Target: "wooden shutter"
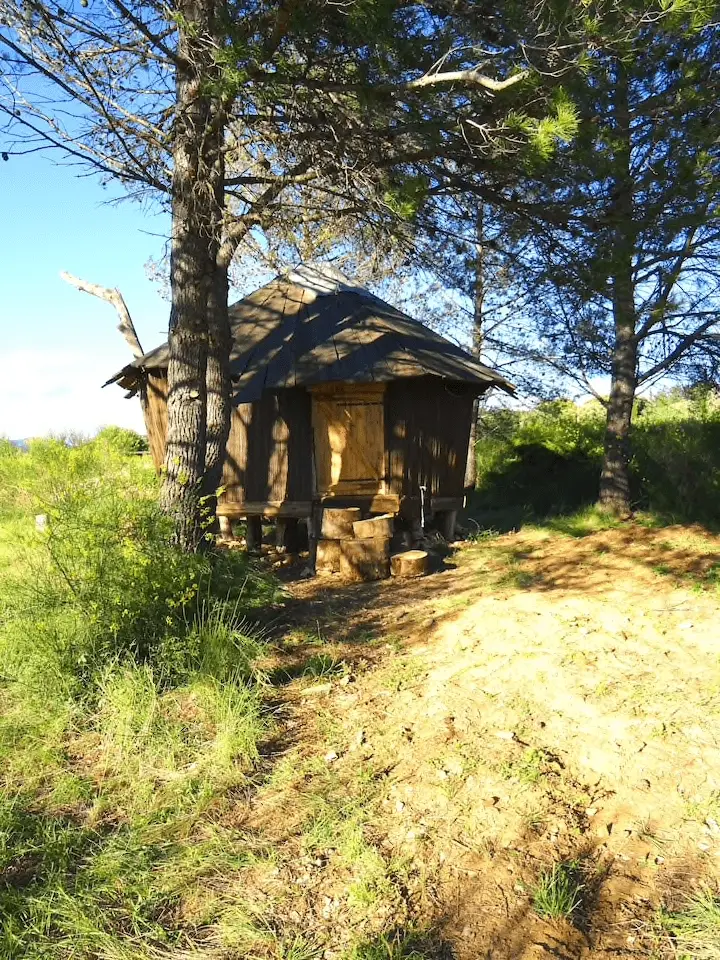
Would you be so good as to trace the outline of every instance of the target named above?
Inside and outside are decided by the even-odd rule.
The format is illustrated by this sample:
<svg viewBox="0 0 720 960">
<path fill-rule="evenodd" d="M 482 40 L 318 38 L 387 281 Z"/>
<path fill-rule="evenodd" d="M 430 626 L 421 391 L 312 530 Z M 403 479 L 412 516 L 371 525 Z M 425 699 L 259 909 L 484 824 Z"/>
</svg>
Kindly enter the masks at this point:
<svg viewBox="0 0 720 960">
<path fill-rule="evenodd" d="M 340 385 L 331 390 L 326 386 L 313 390 L 313 418 L 316 486 L 318 495 L 353 496 L 365 496 L 385 492 L 384 396 L 383 385 Z"/>
</svg>

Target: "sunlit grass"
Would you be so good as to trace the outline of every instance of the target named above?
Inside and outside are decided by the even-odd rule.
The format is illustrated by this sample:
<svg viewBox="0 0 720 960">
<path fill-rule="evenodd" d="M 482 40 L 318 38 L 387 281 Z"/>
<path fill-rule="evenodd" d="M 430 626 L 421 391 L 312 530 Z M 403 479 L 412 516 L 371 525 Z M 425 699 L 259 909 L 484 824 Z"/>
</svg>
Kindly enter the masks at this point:
<svg viewBox="0 0 720 960">
<path fill-rule="evenodd" d="M 687 899 L 681 908 L 671 911 L 663 909 L 658 917 L 660 928 L 669 935 L 678 955 L 689 960 L 716 960 L 720 955 L 720 895 L 718 891 L 705 887 Z"/>
<path fill-rule="evenodd" d="M 576 861 L 564 861 L 554 865 L 551 869 L 543 873 L 538 880 L 533 892 L 532 900 L 534 909 L 540 916 L 552 919 L 570 919 L 580 906 L 582 902 L 581 893 L 584 885 L 580 881 L 578 865 Z"/>
</svg>

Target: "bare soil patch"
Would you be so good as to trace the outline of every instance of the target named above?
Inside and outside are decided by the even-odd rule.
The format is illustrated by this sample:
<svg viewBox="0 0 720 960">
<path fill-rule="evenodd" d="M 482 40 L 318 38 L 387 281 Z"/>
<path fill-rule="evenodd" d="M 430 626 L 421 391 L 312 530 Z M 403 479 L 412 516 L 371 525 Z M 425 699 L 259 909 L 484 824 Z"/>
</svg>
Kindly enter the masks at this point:
<svg viewBox="0 0 720 960">
<path fill-rule="evenodd" d="M 609 958 L 671 955 L 672 947 L 652 925 L 658 907 L 720 878 L 720 620 L 715 575 L 720 566 L 720 541 L 699 528 L 629 526 L 576 539 L 536 528 L 458 549 L 447 568 L 423 580 L 346 586 L 310 581 L 291 584 L 292 601 L 272 630 L 283 639 L 273 666 L 287 677 L 281 713 L 289 741 L 272 759 L 273 771 L 244 808 L 243 827 L 261 846 L 274 845 L 277 858 L 244 880 L 257 904 L 270 906 L 317 946 L 319 956 L 341 956 L 358 937 L 374 942 L 386 932 L 422 929 L 434 945 L 432 955 L 465 958 Z M 535 896 L 540 877 L 556 863 L 572 863 L 581 884 L 579 907 L 566 919 L 541 918 Z"/>
</svg>

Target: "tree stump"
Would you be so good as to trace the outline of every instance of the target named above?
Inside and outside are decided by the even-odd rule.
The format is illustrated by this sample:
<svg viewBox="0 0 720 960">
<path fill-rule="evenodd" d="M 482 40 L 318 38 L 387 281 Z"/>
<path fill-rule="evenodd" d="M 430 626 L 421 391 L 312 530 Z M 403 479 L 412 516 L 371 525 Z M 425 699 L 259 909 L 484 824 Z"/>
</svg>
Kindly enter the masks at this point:
<svg viewBox="0 0 720 960">
<path fill-rule="evenodd" d="M 361 508 L 351 507 L 353 508 L 324 508 L 322 512 L 321 525 L 321 539 L 349 540 L 354 539 L 353 524 L 361 518 Z"/>
<path fill-rule="evenodd" d="M 393 533 L 393 517 L 390 513 L 365 520 L 358 520 L 352 524 L 355 539 L 388 539 L 392 537 Z"/>
<path fill-rule="evenodd" d="M 338 573 L 340 570 L 340 546 L 343 541 L 328 539 L 315 541 L 315 554 L 314 563 L 316 574 L 327 574 Z"/>
<path fill-rule="evenodd" d="M 429 568 L 429 556 L 426 551 L 418 550 L 412 550 L 392 556 L 390 563 L 392 576 L 403 579 L 425 576 Z"/>
<path fill-rule="evenodd" d="M 387 578 L 389 574 L 389 539 L 373 538 L 368 538 L 361 540 L 343 540 L 339 542 L 339 572 L 346 579 L 354 581 L 369 581 Z M 323 541 L 319 541 L 318 547 Z"/>
</svg>

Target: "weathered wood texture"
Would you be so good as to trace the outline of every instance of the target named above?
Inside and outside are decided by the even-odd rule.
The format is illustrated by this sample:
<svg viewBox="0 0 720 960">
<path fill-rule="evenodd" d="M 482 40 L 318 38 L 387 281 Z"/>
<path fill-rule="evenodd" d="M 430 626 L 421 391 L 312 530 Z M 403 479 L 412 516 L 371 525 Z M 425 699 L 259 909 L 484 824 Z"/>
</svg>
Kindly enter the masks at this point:
<svg viewBox="0 0 720 960">
<path fill-rule="evenodd" d="M 312 389 L 312 418 L 313 424 L 316 488 L 318 495 L 353 496 L 366 496 L 385 492 L 384 407 L 384 384 L 351 384 L 337 383 Z"/>
<path fill-rule="evenodd" d="M 251 516 L 302 518 L 310 516 L 313 505 L 311 501 L 241 501 L 224 502 L 222 497 L 217 509 L 218 516 L 223 516 L 235 519 L 241 519 Z"/>
<path fill-rule="evenodd" d="M 160 470 L 164 462 L 167 432 L 167 397 L 168 385 L 165 371 L 160 374 L 148 374 L 145 388 L 147 392 L 146 416 L 148 429 L 148 440 L 151 454 L 156 470 Z"/>
<path fill-rule="evenodd" d="M 223 497 L 224 503 L 253 501 L 260 502 L 307 501 L 312 499 L 312 466 L 311 461 L 312 439 L 309 395 L 303 388 L 264 393 L 257 403 L 241 404 L 234 409 L 223 481 L 226 491 Z"/>
<path fill-rule="evenodd" d="M 429 566 L 429 556 L 426 551 L 416 550 L 412 550 L 397 554 L 391 557 L 390 562 L 391 572 L 393 576 L 401 579 L 418 577 L 423 576 L 428 572 Z"/>
<path fill-rule="evenodd" d="M 346 540 L 340 541 L 339 563 L 339 573 L 346 579 L 354 581 L 369 581 L 383 579 L 389 576 L 390 568 L 389 540 L 376 538 L 360 540 Z"/>
<path fill-rule="evenodd" d="M 219 519 L 219 535 L 221 540 L 226 541 L 230 541 L 234 539 L 234 534 L 231 518 L 221 516 Z"/>
<path fill-rule="evenodd" d="M 315 570 L 317 574 L 328 574 L 340 572 L 340 546 L 343 541 L 332 539 L 322 539 L 316 541 L 315 550 Z"/>
<path fill-rule="evenodd" d="M 236 518 L 254 514 L 269 516 L 309 516 L 313 499 L 344 506 L 360 503 L 366 512 L 397 513 L 401 508 L 409 515 L 419 514 L 420 486 L 425 485 L 428 509 L 456 509 L 462 505 L 464 474 L 475 386 L 448 384 L 435 378 L 402 379 L 385 385 L 341 385 L 337 401 L 322 390 L 313 394 L 301 388 L 266 392 L 257 403 L 239 405 L 233 413 L 219 514 Z M 157 469 L 163 464 L 167 421 L 167 382 L 161 371 L 148 375 L 147 386 L 150 449 Z M 313 456 L 318 488 L 313 486 Z"/>
<path fill-rule="evenodd" d="M 385 437 L 389 491 L 411 498 L 419 498 L 421 485 L 425 487 L 427 496 L 462 497 L 473 404 L 478 388 L 459 384 L 449 384 L 435 378 L 417 378 L 388 384 L 386 396 Z"/>
<path fill-rule="evenodd" d="M 303 388 L 265 393 L 260 401 L 252 404 L 242 404 L 233 409 L 223 480 L 225 491 L 221 498 L 222 505 L 253 503 L 258 506 L 257 512 L 265 512 L 261 506 L 268 504 L 268 516 L 276 512 L 271 506 L 286 503 L 310 502 L 313 496 L 311 455 L 312 435 L 309 394 Z M 167 380 L 162 370 L 147 377 L 147 405 L 149 424 L 149 443 L 154 464 L 159 471 L 164 461 L 167 426 Z M 224 515 L 241 517 L 244 512 L 227 509 Z"/>
<path fill-rule="evenodd" d="M 349 508 L 324 508 L 322 512 L 320 531 L 322 538 L 340 540 L 348 540 L 353 539 L 354 535 L 353 527 L 355 522 L 360 520 L 361 512 L 356 506 Z"/>
<path fill-rule="evenodd" d="M 353 523 L 353 531 L 355 539 L 369 539 L 373 538 L 388 539 L 392 537 L 394 528 L 392 515 L 386 514 L 386 515 L 358 521 Z"/>
</svg>

